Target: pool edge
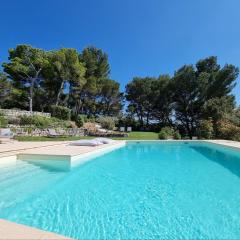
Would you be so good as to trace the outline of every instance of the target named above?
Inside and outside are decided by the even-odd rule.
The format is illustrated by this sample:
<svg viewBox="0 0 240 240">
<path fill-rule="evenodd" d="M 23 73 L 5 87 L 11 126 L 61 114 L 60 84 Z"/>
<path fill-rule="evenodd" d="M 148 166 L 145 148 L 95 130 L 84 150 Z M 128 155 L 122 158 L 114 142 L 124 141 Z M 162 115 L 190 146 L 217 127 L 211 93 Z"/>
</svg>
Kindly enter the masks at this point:
<svg viewBox="0 0 240 240">
<path fill-rule="evenodd" d="M 0 219 L 0 239 L 16 240 L 19 239 L 29 240 L 38 239 L 42 239 L 57 240 L 55 239 L 64 240 L 70 240 L 73 238 L 68 237 L 55 233 L 47 231 L 21 224 L 20 224 L 3 219 Z"/>
</svg>

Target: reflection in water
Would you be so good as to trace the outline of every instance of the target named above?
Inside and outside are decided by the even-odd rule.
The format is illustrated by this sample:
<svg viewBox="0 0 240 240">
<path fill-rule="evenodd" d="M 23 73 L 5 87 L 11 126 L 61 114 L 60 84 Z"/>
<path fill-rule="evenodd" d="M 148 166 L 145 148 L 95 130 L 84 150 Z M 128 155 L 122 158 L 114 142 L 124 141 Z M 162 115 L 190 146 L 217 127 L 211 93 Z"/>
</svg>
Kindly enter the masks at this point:
<svg viewBox="0 0 240 240">
<path fill-rule="evenodd" d="M 232 151 L 231 149 L 227 149 L 223 148 L 219 149 L 219 147 L 211 146 L 191 146 L 191 148 L 197 151 L 209 159 L 221 165 L 226 168 L 234 174 L 240 177 L 240 153 L 236 151 Z"/>
</svg>

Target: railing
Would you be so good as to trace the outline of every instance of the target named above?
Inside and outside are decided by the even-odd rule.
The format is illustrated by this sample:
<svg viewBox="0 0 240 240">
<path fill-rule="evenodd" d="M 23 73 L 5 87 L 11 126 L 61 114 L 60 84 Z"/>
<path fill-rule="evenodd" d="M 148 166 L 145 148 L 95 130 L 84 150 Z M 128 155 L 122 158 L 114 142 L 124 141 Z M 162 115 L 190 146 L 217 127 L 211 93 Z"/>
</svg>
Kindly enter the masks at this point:
<svg viewBox="0 0 240 240">
<path fill-rule="evenodd" d="M 49 117 L 50 119 L 51 115 L 50 113 L 39 112 L 35 111 L 32 112 L 24 110 L 8 109 L 0 109 L 0 113 L 1 113 L 6 116 L 9 117 L 16 117 L 25 115 L 28 116 L 33 116 L 37 115 L 40 116 Z"/>
</svg>

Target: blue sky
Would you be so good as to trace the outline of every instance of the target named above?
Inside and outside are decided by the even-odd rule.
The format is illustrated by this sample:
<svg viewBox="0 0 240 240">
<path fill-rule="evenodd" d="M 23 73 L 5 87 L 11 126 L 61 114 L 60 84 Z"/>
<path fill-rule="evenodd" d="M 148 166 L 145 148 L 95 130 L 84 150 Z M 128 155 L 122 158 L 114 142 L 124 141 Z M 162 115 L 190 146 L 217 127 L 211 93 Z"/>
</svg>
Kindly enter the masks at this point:
<svg viewBox="0 0 240 240">
<path fill-rule="evenodd" d="M 1 26 L 0 33 L 0 62 L 7 60 L 8 49 L 22 43 L 26 43 L 36 47 L 43 48 L 47 50 L 63 47 L 72 47 L 81 50 L 87 46 L 93 45 L 104 50 L 108 53 L 111 66 L 111 78 L 120 82 L 122 89 L 135 76 L 156 76 L 167 73 L 173 75 L 174 71 L 186 64 L 194 63 L 199 59 L 212 55 L 218 56 L 219 64 L 231 63 L 240 67 L 240 17 L 239 13 L 240 5 L 240 0 L 203 0 L 199 1 L 189 0 L 43 0 L 39 1 L 27 0 L 9 0 L 0 2 L 1 13 L 0 18 Z M 234 93 L 237 97 L 238 104 L 240 104 L 240 83 L 238 78 L 238 86 L 234 89 Z"/>
</svg>

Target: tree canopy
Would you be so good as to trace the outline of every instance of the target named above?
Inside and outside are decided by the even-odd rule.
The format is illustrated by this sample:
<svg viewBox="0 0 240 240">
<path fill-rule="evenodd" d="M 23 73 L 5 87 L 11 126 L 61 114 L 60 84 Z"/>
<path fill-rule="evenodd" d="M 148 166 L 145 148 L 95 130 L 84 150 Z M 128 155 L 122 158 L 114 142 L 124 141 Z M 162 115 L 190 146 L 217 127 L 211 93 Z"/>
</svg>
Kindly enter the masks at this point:
<svg viewBox="0 0 240 240">
<path fill-rule="evenodd" d="M 134 129 L 159 130 L 164 127 L 178 131 L 184 136 L 192 138 L 201 131 L 204 136 L 217 136 L 220 124 L 224 130 L 224 123 L 233 129 L 232 124 L 240 127 L 239 109 L 236 108 L 235 98 L 232 94 L 232 90 L 235 86 L 239 71 L 237 67 L 231 64 L 220 65 L 217 61 L 217 57 L 213 56 L 200 60 L 194 65 L 185 65 L 175 71 L 174 76 L 164 75 L 157 77 L 135 77 L 125 86 L 125 93 L 121 92 L 119 83 L 110 77 L 110 66 L 107 54 L 102 50 L 92 46 L 85 48 L 80 52 L 72 48 L 63 48 L 56 50 L 47 51 L 27 45 L 18 45 L 14 48 L 10 49 L 8 61 L 3 63 L 3 71 L 0 75 L 0 108 L 15 108 L 44 111 L 58 107 L 71 112 L 72 118 L 79 119 L 79 115 L 85 115 L 89 117 L 108 116 L 120 117 L 119 123 L 133 126 Z"/>
<path fill-rule="evenodd" d="M 7 94 L 8 98 L 1 97 L 1 106 L 11 108 L 13 107 L 23 109 L 47 111 L 51 105 L 60 105 L 70 108 L 74 114 L 86 114 L 95 116 L 99 114 L 108 115 L 118 115 L 122 108 L 123 95 L 120 91 L 120 87 L 119 83 L 109 78 L 110 70 L 107 54 L 100 49 L 93 47 L 87 47 L 80 54 L 76 49 L 66 48 L 62 48 L 58 50 L 46 51 L 27 45 L 19 45 L 14 48 L 9 50 L 9 57 L 8 62 L 3 63 L 3 70 L 5 74 L 1 76 L 1 84 L 5 90 L 0 93 L 2 96 Z"/>
<path fill-rule="evenodd" d="M 39 87 L 40 87 L 42 79 L 42 74 L 43 68 L 47 67 L 48 61 L 46 55 L 44 51 L 40 49 L 34 48 L 28 45 L 19 45 L 14 49 L 9 49 L 9 62 L 3 64 L 4 71 L 8 74 L 9 77 L 12 81 L 14 87 L 21 90 L 24 97 L 23 96 L 22 100 L 26 99 L 26 95 L 29 100 L 29 110 L 32 111 L 33 109 L 33 100 L 35 88 L 36 88 L 36 92 Z"/>
<path fill-rule="evenodd" d="M 239 72 L 238 68 L 230 64 L 226 64 L 223 68 L 217 63 L 217 58 L 213 56 L 199 61 L 195 65 L 185 65 L 176 71 L 172 77 L 165 75 L 155 78 L 150 77 L 142 78 L 138 77 L 133 79 L 126 87 L 126 98 L 129 102 L 128 111 L 133 116 L 137 117 L 141 127 L 149 127 L 149 120 L 153 124 L 157 123 L 159 127 L 173 124 L 180 129 L 183 133 L 191 138 L 196 135 L 199 127 L 200 121 L 204 119 L 212 118 L 215 125 L 221 119 L 232 114 L 235 107 L 235 98 L 231 93 L 236 83 L 236 79 Z"/>
</svg>

